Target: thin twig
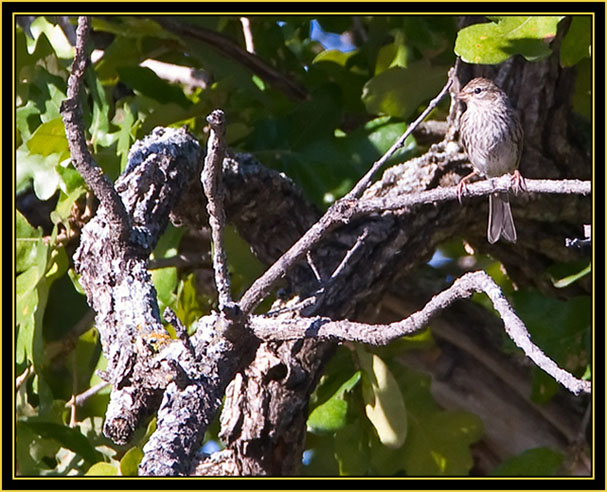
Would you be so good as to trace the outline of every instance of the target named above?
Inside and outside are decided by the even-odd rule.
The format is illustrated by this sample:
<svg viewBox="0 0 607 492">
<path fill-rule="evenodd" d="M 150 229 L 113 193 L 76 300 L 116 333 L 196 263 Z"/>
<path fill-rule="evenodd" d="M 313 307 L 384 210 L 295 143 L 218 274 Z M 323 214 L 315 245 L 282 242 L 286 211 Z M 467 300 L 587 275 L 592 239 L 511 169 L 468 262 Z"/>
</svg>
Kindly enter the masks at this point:
<svg viewBox="0 0 607 492">
<path fill-rule="evenodd" d="M 220 175 L 222 162 L 225 154 L 225 117 L 222 110 L 216 109 L 207 117 L 211 130 L 207 145 L 207 153 L 201 180 L 207 200 L 207 208 L 213 245 L 213 265 L 215 273 L 215 280 L 218 292 L 219 309 L 222 313 L 225 308 L 233 305 L 230 289 L 230 281 L 226 256 L 223 244 L 223 230 L 225 223 L 225 216 L 223 208 L 223 198 L 220 186 Z"/>
<path fill-rule="evenodd" d="M 90 17 L 81 15 L 78 20 L 77 37 L 74 60 L 68 81 L 67 98 L 61 103 L 61 111 L 71 156 L 72 163 L 101 203 L 109 212 L 108 216 L 110 225 L 116 231 L 118 240 L 126 240 L 130 231 L 130 222 L 122 202 L 112 183 L 94 161 L 87 147 L 81 110 L 79 104 L 81 96 L 82 82 L 89 60 L 86 52 L 86 45 L 90 28 Z"/>
<path fill-rule="evenodd" d="M 68 402 L 65 403 L 65 408 L 69 408 L 73 406 L 82 406 L 86 400 L 107 386 L 110 383 L 103 381 L 93 387 L 89 389 L 78 395 L 73 395 Z"/>
<path fill-rule="evenodd" d="M 23 373 L 16 378 L 16 390 L 19 390 L 20 387 L 27 379 L 33 372 L 33 366 L 28 366 Z"/>
<path fill-rule="evenodd" d="M 307 251 L 306 255 L 306 259 L 308 264 L 313 272 L 318 283 L 321 284 L 323 283 L 322 277 L 315 264 L 310 251 Z"/>
<path fill-rule="evenodd" d="M 415 121 L 411 123 L 403 134 L 382 157 L 375 162 L 371 168 L 356 185 L 343 199 L 351 200 L 359 197 L 369 185 L 374 175 L 389 159 L 395 152 L 403 146 L 405 141 L 413 132 L 417 127 L 438 104 L 447 92 L 453 82 L 451 69 L 449 72 L 449 76 L 445 85 L 436 97 L 430 102 L 428 106 L 418 117 Z"/>
<path fill-rule="evenodd" d="M 453 285 L 433 297 L 422 309 L 403 320 L 386 325 L 373 325 L 345 320 L 335 321 L 324 317 L 298 318 L 275 318 L 263 316 L 251 316 L 249 321 L 251 330 L 261 340 L 289 340 L 305 338 L 318 338 L 363 343 L 379 346 L 385 345 L 400 337 L 413 334 L 425 328 L 431 319 L 456 301 L 470 297 L 474 292 L 484 292 L 490 299 L 503 321 L 506 332 L 518 347 L 537 365 L 570 391 L 575 394 L 591 392 L 591 383 L 577 378 L 559 367 L 555 362 L 545 355 L 539 347 L 532 342 L 523 322 L 518 317 L 498 286 L 489 275 L 481 271 L 466 274 L 455 281 Z"/>
<path fill-rule="evenodd" d="M 78 383 L 78 371 L 76 365 L 76 353 L 75 351 L 71 353 L 72 377 L 72 394 L 75 395 Z M 69 402 L 71 402 L 69 427 L 74 428 L 77 422 L 77 411 L 76 398 L 72 397 Z"/>
<path fill-rule="evenodd" d="M 255 50 L 252 32 L 251 30 L 251 26 L 250 22 L 248 18 L 243 16 L 244 17 L 240 17 L 240 21 L 242 26 L 244 38 L 245 38 L 245 44 L 247 52 L 252 53 L 250 54 L 255 54 Z"/>
<path fill-rule="evenodd" d="M 365 228 L 361 235 L 357 238 L 355 243 L 347 252 L 342 260 L 338 266 L 331 275 L 331 280 L 334 280 L 343 273 L 350 261 L 352 257 L 360 248 L 369 234 L 368 228 Z"/>
</svg>

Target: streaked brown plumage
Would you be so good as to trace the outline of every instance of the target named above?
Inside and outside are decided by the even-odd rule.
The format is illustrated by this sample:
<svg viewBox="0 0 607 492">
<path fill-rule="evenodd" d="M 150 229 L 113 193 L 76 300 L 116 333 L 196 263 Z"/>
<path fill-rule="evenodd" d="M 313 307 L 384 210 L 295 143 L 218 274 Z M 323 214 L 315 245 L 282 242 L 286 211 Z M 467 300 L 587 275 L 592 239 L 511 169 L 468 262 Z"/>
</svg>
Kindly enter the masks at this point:
<svg viewBox="0 0 607 492">
<path fill-rule="evenodd" d="M 483 78 L 474 78 L 458 93 L 458 98 L 466 103 L 467 107 L 461 118 L 460 131 L 460 140 L 475 170 L 472 174 L 462 179 L 459 186 L 459 193 L 464 189 L 466 180 L 475 174 L 490 178 L 513 172 L 518 188 L 524 187 L 524 181 L 517 170 L 523 146 L 523 130 L 506 94 L 490 80 Z M 488 242 L 494 243 L 501 237 L 511 242 L 516 242 L 517 237 L 507 193 L 493 193 L 489 198 Z"/>
</svg>

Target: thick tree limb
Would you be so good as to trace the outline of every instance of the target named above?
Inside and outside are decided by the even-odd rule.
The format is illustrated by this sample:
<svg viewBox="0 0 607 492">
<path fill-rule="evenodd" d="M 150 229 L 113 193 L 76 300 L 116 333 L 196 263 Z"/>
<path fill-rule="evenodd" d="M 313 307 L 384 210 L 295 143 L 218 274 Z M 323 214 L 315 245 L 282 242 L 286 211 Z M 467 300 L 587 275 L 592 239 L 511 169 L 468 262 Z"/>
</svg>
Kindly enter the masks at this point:
<svg viewBox="0 0 607 492">
<path fill-rule="evenodd" d="M 156 129 L 152 134 L 132 147 L 127 170 L 116 182 L 116 188 L 133 225 L 126 242 L 116 244 L 111 229 L 107 227 L 107 209 L 100 207 L 96 216 L 82 230 L 81 243 L 74 257 L 81 284 L 86 292 L 89 304 L 96 312 L 96 326 L 100 333 L 104 352 L 108 360 L 107 379 L 113 386 L 104 429 L 107 436 L 120 443 L 127 442 L 141 419 L 155 410 L 167 382 L 161 382 L 152 369 L 159 362 L 154 357 L 153 344 L 168 337 L 162 325 L 155 292 L 146 266 L 147 258 L 167 224 L 169 211 L 179 199 L 183 188 L 192 178 L 199 166 L 200 150 L 197 142 L 184 130 Z"/>
</svg>

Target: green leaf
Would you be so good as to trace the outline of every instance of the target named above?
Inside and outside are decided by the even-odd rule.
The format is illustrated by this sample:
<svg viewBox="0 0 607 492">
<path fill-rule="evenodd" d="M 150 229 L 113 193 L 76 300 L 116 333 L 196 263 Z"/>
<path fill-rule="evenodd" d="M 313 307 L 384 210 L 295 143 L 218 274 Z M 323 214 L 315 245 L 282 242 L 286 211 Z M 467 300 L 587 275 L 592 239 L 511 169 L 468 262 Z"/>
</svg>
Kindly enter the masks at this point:
<svg viewBox="0 0 607 492">
<path fill-rule="evenodd" d="M 40 111 L 33 101 L 29 100 L 24 106 L 17 108 L 16 113 L 16 125 L 21 141 L 28 141 L 31 137 L 31 132 L 30 127 L 35 124 L 35 126 L 40 125 Z"/>
<path fill-rule="evenodd" d="M 30 24 L 30 30 L 35 39 L 33 40 L 28 39 L 28 46 L 35 45 L 37 40 L 43 32 L 45 35 L 59 58 L 69 59 L 73 59 L 75 50 L 67 38 L 62 28 L 58 25 L 53 25 L 44 17 L 38 17 Z"/>
<path fill-rule="evenodd" d="M 311 413 L 307 421 L 307 427 L 309 432 L 320 434 L 327 433 L 332 433 L 342 428 L 346 423 L 348 406 L 347 402 L 340 397 L 334 397 L 323 404 L 316 407 Z"/>
<path fill-rule="evenodd" d="M 177 284 L 177 269 L 174 267 L 166 267 L 168 268 L 154 269 L 151 273 L 152 280 L 158 296 L 160 310 L 163 311 L 166 306 L 170 306 L 176 301 L 176 295 L 174 294 Z"/>
<path fill-rule="evenodd" d="M 567 33 L 564 38 L 561 46 L 560 55 L 560 63 L 562 67 L 570 67 L 575 65 L 584 58 L 589 58 L 591 55 L 592 16 L 574 15 L 570 26 Z"/>
<path fill-rule="evenodd" d="M 91 142 L 96 153 L 99 144 L 109 148 L 116 139 L 118 135 L 109 133 L 110 122 L 108 117 L 111 111 L 106 97 L 104 88 L 100 81 L 93 70 L 89 69 L 86 73 L 86 82 L 92 97 L 93 106 L 92 111 L 92 120 L 89 128 L 89 132 L 91 136 Z"/>
<path fill-rule="evenodd" d="M 423 476 L 454 476 L 467 475 L 474 463 L 469 446 L 480 439 L 483 433 L 482 421 L 474 414 L 463 411 L 447 411 L 439 409 L 430 392 L 431 377 L 427 375 L 402 366 L 393 364 L 392 369 L 407 402 L 408 418 L 408 432 L 407 439 L 402 451 L 402 465 L 408 475 Z"/>
<path fill-rule="evenodd" d="M 197 279 L 193 273 L 186 276 L 178 285 L 177 294 L 178 300 L 175 312 L 178 317 L 186 327 L 190 327 L 199 318 L 210 311 L 211 305 L 211 299 L 206 296 L 198 294 L 196 287 Z"/>
<path fill-rule="evenodd" d="M 120 474 L 123 476 L 138 476 L 138 467 L 144 455 L 142 451 L 139 447 L 133 447 L 127 451 L 123 457 L 120 461 Z"/>
<path fill-rule="evenodd" d="M 591 264 L 590 263 L 582 269 L 570 275 L 563 277 L 558 280 L 552 278 L 553 285 L 557 288 L 563 288 L 568 286 L 585 276 L 590 274 L 592 270 Z"/>
<path fill-rule="evenodd" d="M 37 434 L 47 439 L 54 439 L 64 447 L 73 451 L 78 454 L 86 461 L 93 464 L 101 459 L 101 454 L 95 450 L 89 441 L 78 429 L 69 427 L 51 422 L 31 419 L 22 419 L 19 424 L 28 428 Z"/>
<path fill-rule="evenodd" d="M 354 365 L 351 351 L 343 346 L 340 346 L 333 357 L 329 361 L 317 386 L 310 398 L 310 410 L 312 410 L 317 406 L 327 401 L 341 389 L 345 382 L 349 381 L 357 371 Z"/>
<path fill-rule="evenodd" d="M 575 112 L 582 116 L 587 120 L 583 126 L 579 124 L 580 135 L 584 137 L 588 148 L 592 146 L 592 95 L 593 73 L 593 64 L 592 60 L 584 58 L 576 65 L 576 75 L 574 92 L 572 98 L 572 102 Z"/>
<path fill-rule="evenodd" d="M 351 173 L 345 176 L 351 176 L 353 182 L 358 179 L 367 170 L 369 165 L 385 153 L 406 130 L 407 126 L 405 123 L 395 122 L 389 117 L 380 117 L 369 121 L 363 126 L 343 137 L 337 139 L 338 147 L 343 154 L 348 156 L 348 165 Z M 411 135 L 405 141 L 403 147 L 396 152 L 386 165 L 394 164 L 412 157 L 417 148 L 417 143 Z"/>
<path fill-rule="evenodd" d="M 32 361 L 34 351 L 35 339 L 41 337 L 36 337 L 36 333 L 40 333 L 40 330 L 36 330 L 36 321 L 42 318 L 36 315 L 39 311 L 39 298 L 37 289 L 31 287 L 32 283 L 34 287 L 41 276 L 36 266 L 33 266 L 17 277 L 16 286 L 16 320 L 18 328 L 16 340 L 16 360 L 18 364 L 22 363 L 28 358 Z"/>
<path fill-rule="evenodd" d="M 21 74 L 22 82 L 21 82 L 23 94 L 27 101 L 33 101 L 40 114 L 40 122 L 47 122 L 61 117 L 60 107 L 62 102 L 66 96 L 66 82 L 62 77 L 50 73 L 41 65 L 25 66 Z"/>
<path fill-rule="evenodd" d="M 33 182 L 33 189 L 36 195 L 40 200 L 45 201 L 52 197 L 59 187 L 60 181 L 60 177 L 55 168 L 56 165 L 62 160 L 62 156 L 58 154 L 53 154 L 46 156 L 32 153 L 27 150 L 25 144 L 16 150 L 16 186 L 17 190 L 25 189 L 29 184 L 31 179 Z"/>
<path fill-rule="evenodd" d="M 17 189 L 21 188 L 32 179 L 36 195 L 42 200 L 47 200 L 55 193 L 60 183 L 60 179 L 56 169 L 57 164 L 69 157 L 69 151 L 63 123 L 60 116 L 41 124 L 34 132 L 29 140 L 17 150 Z"/>
<path fill-rule="evenodd" d="M 344 393 L 352 390 L 361 379 L 361 374 L 358 370 L 352 377 L 342 384 L 338 390 L 324 403 L 315 407 L 308 418 L 307 425 L 309 432 L 321 434 L 326 433 L 332 433 L 342 428 L 346 425 L 347 419 L 348 404 L 344 397 Z"/>
<path fill-rule="evenodd" d="M 400 448 L 405 441 L 407 434 L 407 412 L 402 394 L 397 382 L 387 366 L 379 356 L 366 352 L 362 347 L 357 347 L 357 354 L 363 373 L 363 393 L 366 415 L 373 424 L 382 443 L 392 449 Z"/>
<path fill-rule="evenodd" d="M 52 260 L 56 266 L 51 268 L 56 271 L 56 277 L 49 290 L 48 303 L 44 315 L 44 336 L 46 342 L 64 340 L 89 311 L 86 298 L 75 290 L 69 276 L 65 274 L 68 265 L 67 256 L 62 247 Z M 80 388 L 86 389 L 88 380 L 79 380 L 86 377 L 88 365 L 93 363 L 92 356 L 82 355 L 82 361 L 77 365 Z M 95 345 L 95 341 L 91 342 L 84 342 L 81 336 L 78 340 L 76 347 L 76 354 L 80 350 L 78 345 L 90 346 Z"/>
<path fill-rule="evenodd" d="M 354 50 L 348 52 L 344 52 L 336 49 L 331 50 L 326 50 L 322 51 L 314 58 L 313 62 L 314 64 L 324 62 L 328 62 L 337 64 L 345 67 L 349 59 L 358 52 Z"/>
<path fill-rule="evenodd" d="M 239 234 L 235 227 L 228 225 L 224 230 L 224 245 L 232 279 L 232 289 L 235 296 L 241 295 L 265 270 L 265 267 L 252 252 L 250 246 Z"/>
<path fill-rule="evenodd" d="M 123 172 L 126 168 L 128 161 L 128 154 L 131 145 L 135 140 L 135 134 L 137 126 L 136 122 L 136 117 L 130 104 L 126 102 L 121 106 L 116 108 L 116 113 L 112 122 L 121 129 L 116 133 L 117 137 L 117 153 L 121 156 L 120 171 Z"/>
<path fill-rule="evenodd" d="M 556 476 L 559 471 L 564 458 L 563 454 L 546 447 L 541 447 L 528 450 L 515 457 L 509 459 L 502 462 L 496 469 L 492 471 L 491 475 L 496 476 L 511 476 L 520 477 L 524 476 L 535 477 L 541 477 Z"/>
<path fill-rule="evenodd" d="M 335 446 L 335 440 L 332 436 L 326 435 L 320 436 L 310 433 L 306 435 L 306 449 L 305 453 L 304 466 L 301 473 L 306 476 L 335 476 L 339 475 L 339 466 L 336 459 Z"/>
<path fill-rule="evenodd" d="M 312 95 L 312 100 L 301 103 L 289 114 L 289 119 L 292 120 L 290 140 L 296 148 L 304 149 L 311 143 L 320 138 L 326 138 L 333 135 L 335 129 L 339 124 L 342 116 L 341 97 L 339 89 L 334 84 L 326 84 L 316 89 Z"/>
<path fill-rule="evenodd" d="M 368 474 L 370 458 L 370 450 L 368 444 L 364 438 L 365 434 L 364 424 L 358 418 L 355 421 L 338 431 L 335 436 L 335 456 L 338 462 L 340 475 L 345 476 L 359 476 Z"/>
<path fill-rule="evenodd" d="M 395 31 L 395 40 L 393 43 L 387 44 L 381 47 L 378 53 L 375 70 L 375 74 L 378 74 L 392 67 L 401 67 L 406 68 L 413 57 L 412 49 L 404 43 L 403 35 L 402 31 Z"/>
<path fill-rule="evenodd" d="M 50 257 L 45 274 L 45 278 L 50 285 L 54 280 L 63 276 L 67 272 L 69 261 L 67 257 L 67 253 L 63 247 L 57 248 L 52 248 Z"/>
<path fill-rule="evenodd" d="M 356 50 L 345 53 L 337 50 L 327 50 L 320 53 L 316 56 L 307 73 L 307 77 L 313 81 L 315 87 L 321 87 L 326 84 L 328 80 L 339 87 L 340 95 L 340 99 L 344 110 L 353 113 L 364 113 L 364 108 L 361 98 L 362 89 L 368 77 L 359 70 L 356 64 L 352 63 L 360 53 Z"/>
<path fill-rule="evenodd" d="M 589 357 L 586 347 L 586 337 L 591 332 L 592 322 L 592 299 L 588 296 L 581 296 L 572 298 L 565 301 L 546 297 L 534 290 L 522 289 L 513 294 L 513 306 L 525 324 L 534 343 L 538 346 L 561 367 L 570 372 L 579 376 L 584 373 Z M 536 402 L 547 402 L 559 388 L 556 382 L 549 376 L 538 369 L 535 373 L 534 382 L 534 389 L 532 397 Z"/>
<path fill-rule="evenodd" d="M 98 462 L 93 465 L 89 468 L 85 474 L 87 476 L 119 476 L 119 471 L 117 466 L 104 462 Z"/>
<path fill-rule="evenodd" d="M 499 64 L 515 54 L 521 55 L 531 62 L 549 56 L 552 52 L 549 45 L 556 35 L 557 25 L 564 16 L 496 16 L 491 18 L 493 22 L 471 25 L 459 31 L 455 45 L 455 53 L 468 63 L 485 64 Z"/>
<path fill-rule="evenodd" d="M 54 224 L 62 223 L 69 232 L 72 228 L 67 218 L 71 217 L 74 205 L 79 198 L 86 193 L 87 189 L 85 183 L 80 174 L 72 167 L 66 167 L 58 166 L 57 170 L 62 180 L 60 186 L 62 190 L 59 195 L 59 199 L 56 206 L 55 210 L 51 212 L 50 217 Z"/>
<path fill-rule="evenodd" d="M 28 355 L 31 360 L 34 353 L 41 354 L 41 346 L 42 316 L 46 302 L 46 289 L 43 282 L 49 256 L 49 247 L 43 242 L 41 230 L 32 227 L 21 213 L 16 212 L 16 231 L 17 235 L 16 250 L 16 267 L 18 275 L 16 279 L 16 309 L 15 314 L 18 329 L 16 343 L 16 354 L 17 362 L 22 363 Z"/>
<path fill-rule="evenodd" d="M 16 274 L 24 272 L 34 265 L 45 265 L 47 257 L 48 249 L 42 238 L 43 234 L 41 227 L 36 228 L 32 227 L 20 211 L 17 210 L 15 215 L 16 219 Z M 44 272 L 44 266 L 39 269 L 40 277 Z"/>
<path fill-rule="evenodd" d="M 482 432 L 482 424 L 479 418 L 470 413 L 463 411 L 452 411 L 448 412 L 437 412 L 430 415 L 417 415 L 415 426 L 411 426 L 409 438 L 410 444 L 405 451 L 404 461 L 407 472 L 411 475 L 429 475 L 448 476 L 467 475 L 474 464 L 470 451 L 470 444 L 480 439 Z"/>
<path fill-rule="evenodd" d="M 432 66 L 428 62 L 421 60 L 409 64 L 408 68 L 392 67 L 369 80 L 365 85 L 363 89 L 362 99 L 368 112 L 374 114 L 384 114 L 407 119 L 416 111 L 420 104 L 428 101 L 438 93 L 447 80 L 447 68 L 440 66 Z"/>
</svg>

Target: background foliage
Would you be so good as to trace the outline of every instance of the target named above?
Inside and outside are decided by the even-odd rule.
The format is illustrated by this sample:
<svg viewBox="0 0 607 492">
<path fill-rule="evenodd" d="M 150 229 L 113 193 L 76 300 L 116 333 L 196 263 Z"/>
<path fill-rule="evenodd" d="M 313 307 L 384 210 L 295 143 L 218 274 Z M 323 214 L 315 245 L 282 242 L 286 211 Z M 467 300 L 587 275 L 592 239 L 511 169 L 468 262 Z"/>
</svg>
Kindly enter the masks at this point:
<svg viewBox="0 0 607 492">
<path fill-rule="evenodd" d="M 220 106 L 228 116 L 227 137 L 231 148 L 252 153 L 265 165 L 285 172 L 321 209 L 344 194 L 401 133 L 442 86 L 457 54 L 471 63 L 497 63 L 517 54 L 532 62 L 552 53 L 545 40 L 554 36 L 561 17 L 495 17 L 458 31 L 455 17 L 438 16 L 316 16 L 250 17 L 256 55 L 299 89 L 289 93 L 209 44 L 184 38 L 150 17 L 109 16 L 93 18 L 96 61 L 87 76 L 87 95 L 83 103 L 90 147 L 96 161 L 113 180 L 125 169 L 130 145 L 157 126 L 186 126 L 204 142 L 205 115 Z M 135 475 L 142 447 L 154 426 L 153 419 L 128 447 L 119 448 L 103 437 L 101 430 L 109 389 L 100 390 L 72 414 L 66 401 L 101 382 L 95 372 L 105 365 L 91 313 L 77 281 L 72 258 L 88 188 L 72 166 L 59 110 L 74 50 L 69 40 L 70 27 L 57 17 L 21 18 L 15 33 L 16 115 L 16 323 L 15 369 L 19 380 L 16 395 L 17 428 L 16 457 L 19 475 Z M 468 475 L 474 465 L 470 446 L 483 437 L 483 422 L 471 412 L 442 410 L 430 396 L 431 377 L 404 366 L 397 358 L 402 351 L 422 351 L 434 346 L 430 330 L 375 352 L 365 347 L 340 347 L 311 400 L 304 473 L 311 475 Z M 517 292 L 512 300 L 539 344 L 560 364 L 576 374 L 589 376 L 590 300 L 584 297 L 567 302 L 544 298 L 536 292 Z M 162 310 L 170 305 L 187 326 L 214 307 L 214 295 L 201 288 L 193 270 L 165 267 L 152 272 Z M 580 81 L 590 81 L 589 17 L 575 17 L 562 45 L 561 65 L 578 67 Z M 239 295 L 263 270 L 233 228 L 226 234 L 235 294 Z M 501 464 L 494 474 L 557 474 L 562 460 L 561 453 L 540 447 Z M 216 32 L 240 46 L 245 44 L 238 16 L 179 17 L 178 22 Z M 206 82 L 205 87 L 189 87 L 168 81 L 140 64 L 148 58 L 195 69 Z M 153 255 L 154 260 L 174 256 L 179 250 L 184 231 L 169 227 Z M 464 252 L 458 241 L 446 245 L 429 267 L 444 275 Z M 559 389 L 553 380 L 538 371 L 534 399 L 548 401 Z M 581 82 L 574 100 L 576 112 L 588 119 L 591 95 Z M 426 150 L 411 137 L 391 163 L 403 161 Z M 491 258 L 479 260 L 510 294 L 513 288 Z M 558 279 L 581 269 L 582 265 L 554 266 Z M 205 445 L 208 451 L 219 447 L 216 424 Z M 431 117 L 444 119 L 449 104 L 445 100 Z M 552 312 L 552 318 L 538 317 L 537 312 Z"/>
</svg>

